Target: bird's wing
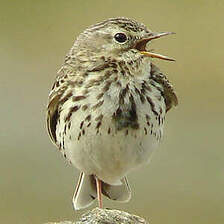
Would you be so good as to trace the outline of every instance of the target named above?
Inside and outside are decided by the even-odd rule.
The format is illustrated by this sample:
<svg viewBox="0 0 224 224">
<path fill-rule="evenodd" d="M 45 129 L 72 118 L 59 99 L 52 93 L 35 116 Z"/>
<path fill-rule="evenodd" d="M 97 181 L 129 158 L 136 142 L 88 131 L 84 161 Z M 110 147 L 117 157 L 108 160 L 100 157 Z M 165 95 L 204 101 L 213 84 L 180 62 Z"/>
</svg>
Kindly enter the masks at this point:
<svg viewBox="0 0 224 224">
<path fill-rule="evenodd" d="M 51 91 L 49 95 L 49 99 L 47 109 L 47 129 L 51 139 L 53 143 L 57 145 L 56 132 L 56 127 L 58 122 L 59 116 L 59 111 L 60 107 L 63 103 L 65 101 L 62 97 L 66 89 L 66 83 L 65 85 L 66 76 L 62 74 L 60 74 L 57 76 Z M 64 84 L 61 83 L 63 82 Z"/>
<path fill-rule="evenodd" d="M 178 99 L 176 94 L 172 85 L 164 74 L 160 71 L 158 67 L 151 63 L 151 79 L 152 79 L 158 83 L 162 85 L 163 89 L 162 93 L 164 98 L 165 98 L 166 110 L 167 111 L 169 111 L 173 106 L 177 106 L 178 104 Z"/>
<path fill-rule="evenodd" d="M 59 115 L 58 110 L 59 100 L 60 96 L 58 95 L 54 96 L 49 102 L 47 109 L 47 129 L 51 139 L 53 142 L 54 143 L 57 145 L 56 134 L 56 127 L 58 120 Z"/>
</svg>

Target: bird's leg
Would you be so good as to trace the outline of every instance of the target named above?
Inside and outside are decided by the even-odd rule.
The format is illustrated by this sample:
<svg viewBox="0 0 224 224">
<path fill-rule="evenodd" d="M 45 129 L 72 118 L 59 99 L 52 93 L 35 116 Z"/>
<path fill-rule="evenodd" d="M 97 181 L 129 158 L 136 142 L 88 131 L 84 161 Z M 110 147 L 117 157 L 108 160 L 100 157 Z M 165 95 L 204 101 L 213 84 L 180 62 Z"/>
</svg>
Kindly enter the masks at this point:
<svg viewBox="0 0 224 224">
<path fill-rule="evenodd" d="M 102 205 L 102 183 L 100 179 L 96 176 L 95 177 L 96 181 L 97 195 L 99 209 L 100 208 L 104 207 Z"/>
</svg>

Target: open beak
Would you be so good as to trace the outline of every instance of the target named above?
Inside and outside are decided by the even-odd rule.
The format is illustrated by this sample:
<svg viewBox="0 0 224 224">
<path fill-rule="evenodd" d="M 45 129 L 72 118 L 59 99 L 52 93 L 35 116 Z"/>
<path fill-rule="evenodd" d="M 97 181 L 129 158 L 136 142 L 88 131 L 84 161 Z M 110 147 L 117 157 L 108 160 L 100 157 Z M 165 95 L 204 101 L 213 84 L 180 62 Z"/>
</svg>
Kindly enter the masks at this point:
<svg viewBox="0 0 224 224">
<path fill-rule="evenodd" d="M 134 48 L 140 51 L 140 53 L 148 57 L 157 58 L 170 61 L 175 61 L 175 59 L 167 57 L 167 56 L 162 55 L 147 51 L 146 50 L 146 44 L 150 41 L 154 39 L 156 39 L 167 35 L 174 34 L 176 33 L 170 32 L 161 32 L 159 33 L 152 33 L 147 36 L 142 38 L 143 39 L 138 40 L 135 45 Z"/>
</svg>

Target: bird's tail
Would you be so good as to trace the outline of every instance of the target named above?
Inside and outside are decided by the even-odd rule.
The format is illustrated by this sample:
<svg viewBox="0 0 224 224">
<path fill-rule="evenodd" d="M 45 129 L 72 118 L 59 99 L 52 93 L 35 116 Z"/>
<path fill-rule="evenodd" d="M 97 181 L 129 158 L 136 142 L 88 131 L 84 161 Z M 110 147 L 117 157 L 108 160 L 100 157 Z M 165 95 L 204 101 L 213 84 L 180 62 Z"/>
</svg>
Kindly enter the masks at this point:
<svg viewBox="0 0 224 224">
<path fill-rule="evenodd" d="M 76 189 L 73 198 L 73 205 L 75 210 L 77 210 L 85 208 L 91 205 L 96 198 L 97 197 L 96 184 L 95 177 L 92 175 L 87 175 L 82 172 L 81 171 L 80 175 Z M 126 202 L 130 200 L 131 196 L 131 191 L 126 177 L 125 177 L 121 179 L 121 185 L 112 185 L 102 182 L 102 194 L 109 198 L 109 199 L 118 201 L 122 202 Z"/>
</svg>

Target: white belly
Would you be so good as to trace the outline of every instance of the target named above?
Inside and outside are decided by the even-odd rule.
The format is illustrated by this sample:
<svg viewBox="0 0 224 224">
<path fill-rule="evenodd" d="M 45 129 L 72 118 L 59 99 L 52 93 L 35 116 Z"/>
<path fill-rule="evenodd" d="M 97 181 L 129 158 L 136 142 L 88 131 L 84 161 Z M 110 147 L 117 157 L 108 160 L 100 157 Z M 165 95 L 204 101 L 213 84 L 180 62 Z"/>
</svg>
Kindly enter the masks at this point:
<svg viewBox="0 0 224 224">
<path fill-rule="evenodd" d="M 77 168 L 84 172 L 88 174 L 94 174 L 104 181 L 108 183 L 116 183 L 131 170 L 139 166 L 148 162 L 151 154 L 153 150 L 157 145 L 158 142 L 154 136 L 144 134 L 144 130 L 139 130 L 137 134 L 135 130 L 129 130 L 128 136 L 125 134 L 126 130 L 118 132 L 116 135 L 112 133 L 108 134 L 106 130 L 103 130 L 100 134 L 96 135 L 87 130 L 85 136 L 81 137 L 79 141 L 69 141 L 66 145 L 66 155 Z"/>
</svg>

